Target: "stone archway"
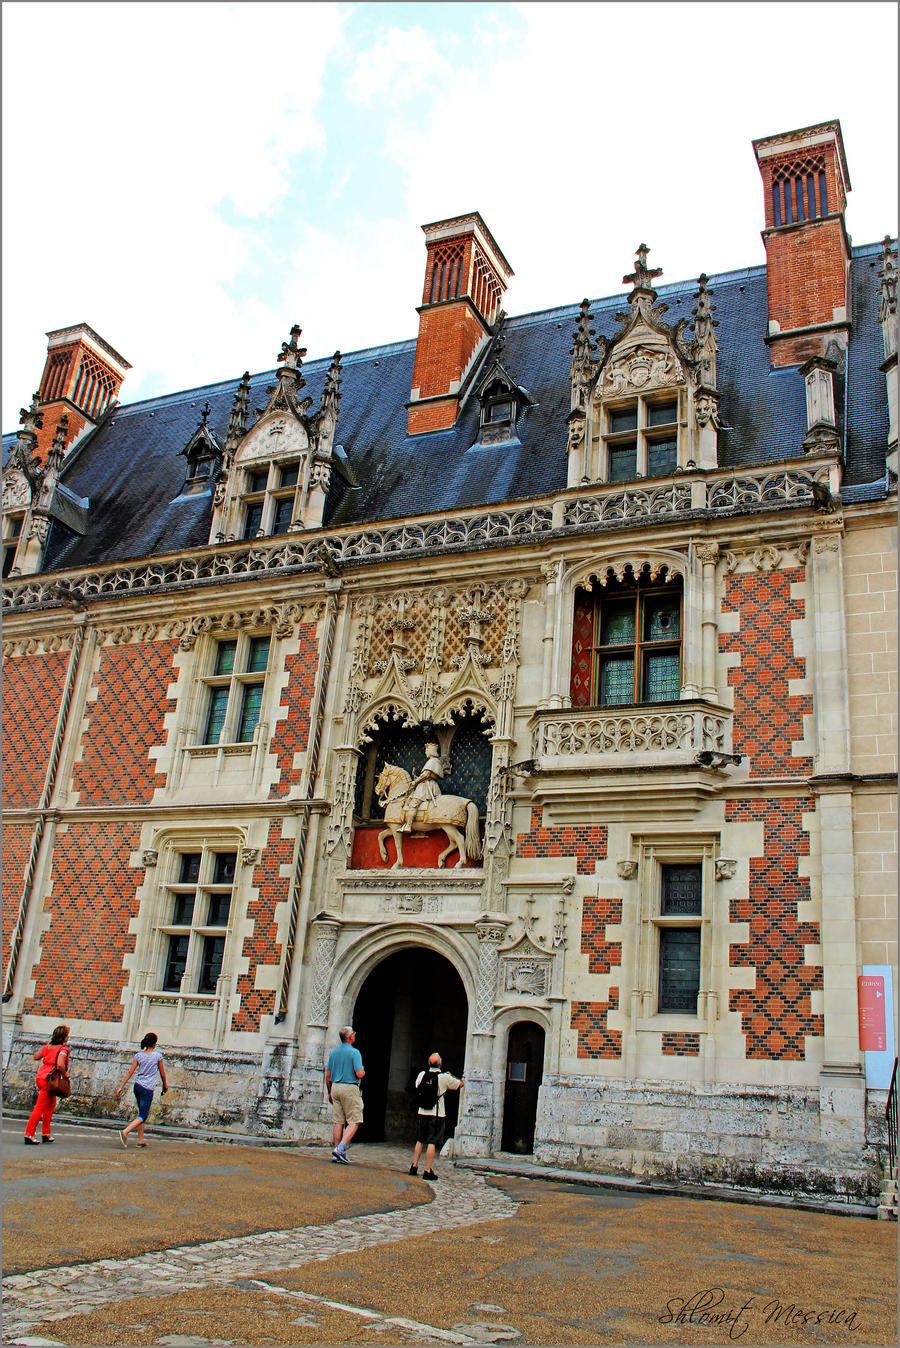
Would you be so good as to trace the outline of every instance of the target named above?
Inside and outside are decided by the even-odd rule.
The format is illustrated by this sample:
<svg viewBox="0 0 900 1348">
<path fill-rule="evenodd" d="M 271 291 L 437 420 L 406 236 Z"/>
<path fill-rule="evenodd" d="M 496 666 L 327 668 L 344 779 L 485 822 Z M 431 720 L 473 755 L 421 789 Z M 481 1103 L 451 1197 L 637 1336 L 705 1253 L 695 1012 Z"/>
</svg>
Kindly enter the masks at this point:
<svg viewBox="0 0 900 1348">
<path fill-rule="evenodd" d="M 422 1069 L 430 1052 L 440 1052 L 445 1067 L 459 1076 L 463 1073 L 467 1038 L 468 1004 L 464 984 L 453 964 L 442 954 L 421 946 L 412 946 L 389 954 L 373 968 L 358 991 L 352 1019 L 366 1072 L 364 1084 L 365 1122 L 359 1133 L 359 1141 L 413 1143 L 415 1132 L 415 1110 L 410 1088 L 416 1072 Z M 448 1137 L 455 1125 L 458 1096 L 451 1092 L 447 1098 Z"/>
</svg>

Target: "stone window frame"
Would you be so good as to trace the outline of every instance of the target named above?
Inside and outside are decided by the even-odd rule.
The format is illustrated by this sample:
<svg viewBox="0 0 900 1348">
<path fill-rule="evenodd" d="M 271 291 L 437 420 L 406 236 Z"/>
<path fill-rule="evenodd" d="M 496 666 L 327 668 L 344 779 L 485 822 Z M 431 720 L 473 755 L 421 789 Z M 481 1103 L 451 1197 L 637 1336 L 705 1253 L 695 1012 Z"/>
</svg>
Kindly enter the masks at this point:
<svg viewBox="0 0 900 1348">
<path fill-rule="evenodd" d="M 633 855 L 636 859 L 639 890 L 632 986 L 638 997 L 634 1027 L 636 1031 L 708 1033 L 710 1019 L 714 1019 L 721 991 L 715 984 L 714 954 L 723 919 L 716 901 L 716 862 L 720 848 L 719 834 L 706 832 L 658 833 L 632 836 Z M 659 1010 L 659 963 L 661 930 L 687 926 L 700 928 L 700 977 L 696 1013 Z M 699 864 L 701 868 L 701 912 L 699 916 L 664 916 L 661 911 L 662 885 L 662 866 L 668 864 Z"/>
<path fill-rule="evenodd" d="M 240 515 L 239 537 L 247 541 L 257 538 L 279 536 L 274 533 L 277 512 L 281 503 L 290 502 L 290 520 L 281 533 L 290 532 L 295 526 L 294 522 L 303 475 L 303 456 L 291 455 L 262 462 L 250 461 L 241 468 Z M 256 506 L 262 506 L 258 528 L 248 535 L 249 513 Z M 248 487 L 254 477 L 261 476 L 263 472 L 267 473 L 265 486 L 251 491 Z M 283 481 L 284 473 L 296 470 L 295 482 L 284 485 Z"/>
<path fill-rule="evenodd" d="M 225 956 L 233 917 L 235 892 L 239 873 L 240 842 L 226 848 L 217 844 L 210 845 L 205 841 L 198 846 L 172 848 L 168 853 L 165 863 L 168 873 L 162 888 L 163 911 L 156 931 L 164 938 L 161 945 L 162 961 L 158 963 L 159 991 L 216 996 L 216 989 L 201 986 L 207 943 L 211 940 L 220 939 L 224 942 L 217 984 L 225 968 Z M 188 939 L 185 969 L 177 988 L 167 986 L 173 941 L 186 935 Z M 213 898 L 227 894 L 230 898 L 226 923 L 212 923 L 201 919 L 209 916 L 209 908 Z M 219 856 L 233 856 L 233 878 L 230 884 L 215 883 L 215 858 Z M 180 874 L 184 857 L 197 855 L 201 857 L 197 882 L 184 881 Z M 179 897 L 193 894 L 194 898 L 189 921 L 178 921 L 178 913 L 173 909 Z"/>
<path fill-rule="evenodd" d="M 585 706 L 585 710 L 622 707 L 648 707 L 665 706 L 680 699 L 684 680 L 685 611 L 684 577 L 680 574 L 668 573 L 664 581 L 655 577 L 645 581 L 639 572 L 633 576 L 633 582 L 611 590 L 609 585 L 593 587 L 583 585 L 573 590 L 573 600 L 578 589 L 588 594 L 593 603 L 594 612 L 591 654 L 591 684 L 592 700 Z M 603 648 L 597 639 L 601 607 L 604 602 L 634 598 L 637 617 L 634 641 L 628 646 L 623 645 L 622 649 L 632 651 L 634 662 L 632 680 L 636 694 L 641 694 L 645 681 L 645 658 L 648 647 L 652 655 L 653 645 L 673 647 L 676 641 L 653 643 L 643 638 L 641 632 L 644 624 L 645 604 L 648 597 L 672 595 L 678 594 L 679 621 L 677 642 L 678 650 L 678 671 L 677 690 L 671 698 L 653 700 L 637 695 L 629 702 L 603 702 L 599 700 L 599 665 L 602 658 L 598 653 L 602 650 L 615 651 L 615 646 Z"/>
<path fill-rule="evenodd" d="M 598 452 L 596 480 L 603 482 L 628 482 L 640 479 L 665 477 L 685 466 L 687 440 L 682 392 L 677 384 L 645 392 L 633 393 L 627 396 L 603 398 L 600 408 L 600 433 L 596 441 Z M 664 472 L 651 474 L 649 470 L 650 445 L 672 439 L 672 427 L 676 444 L 675 464 Z M 610 478 L 610 452 L 615 448 L 630 445 L 633 439 L 635 446 L 635 472 L 624 478 Z M 616 414 L 633 409 L 636 413 L 636 424 L 633 430 L 611 431 L 611 419 Z M 672 421 L 650 425 L 649 408 L 667 406 L 675 402 L 675 417 Z"/>
<path fill-rule="evenodd" d="M 228 629 L 210 634 L 197 648 L 197 696 L 194 737 L 188 748 L 213 751 L 220 747 L 250 745 L 258 738 L 260 725 L 265 724 L 266 697 L 272 685 L 271 675 L 273 666 L 274 633 L 271 628 Z M 262 684 L 259 710 L 250 740 L 237 738 L 243 713 L 244 698 L 237 690 Z M 212 706 L 213 689 L 225 686 L 229 689 L 225 717 L 219 736 L 213 741 L 206 739 Z M 252 641 L 265 639 L 269 641 L 265 670 L 251 671 L 242 667 L 248 662 Z M 235 658 L 232 670 L 223 674 L 215 673 L 220 648 L 230 642 L 235 642 Z"/>
<path fill-rule="evenodd" d="M 175 827 L 153 838 L 152 866 L 148 870 L 139 918 L 131 1008 L 127 1016 L 129 1037 L 136 1038 L 138 1030 L 151 1020 L 157 1007 L 175 1007 L 174 1027 L 168 1031 L 179 1044 L 182 1019 L 187 1008 L 207 1010 L 212 1014 L 208 1033 L 205 1029 L 203 1042 L 219 1048 L 226 1032 L 231 993 L 239 973 L 243 952 L 242 932 L 249 895 L 244 873 L 246 868 L 246 830 L 237 826 L 212 826 L 192 828 Z M 163 989 L 168 943 L 174 924 L 168 920 L 173 886 L 177 886 L 181 855 L 196 852 L 233 852 L 236 858 L 235 875 L 226 927 L 216 928 L 213 934 L 225 933 L 221 969 L 214 993 L 203 993 L 186 987 L 183 992 Z"/>
<path fill-rule="evenodd" d="M 16 567 L 19 551 L 26 536 L 26 528 L 27 508 L 3 510 L 2 523 L 2 579 L 8 578 Z M 19 525 L 14 530 L 13 525 Z"/>
</svg>

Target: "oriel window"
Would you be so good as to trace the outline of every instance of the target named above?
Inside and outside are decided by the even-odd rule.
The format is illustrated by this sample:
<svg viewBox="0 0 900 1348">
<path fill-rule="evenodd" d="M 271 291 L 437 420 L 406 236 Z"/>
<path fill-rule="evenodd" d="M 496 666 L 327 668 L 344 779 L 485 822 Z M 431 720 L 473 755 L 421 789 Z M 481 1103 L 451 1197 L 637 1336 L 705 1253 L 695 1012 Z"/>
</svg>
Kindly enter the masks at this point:
<svg viewBox="0 0 900 1348">
<path fill-rule="evenodd" d="M 572 699 L 574 706 L 607 706 L 675 701 L 679 698 L 681 679 L 682 592 L 680 582 L 646 582 L 640 579 L 629 585 L 612 582 L 592 592 L 576 592 L 576 616 L 573 643 Z"/>
</svg>

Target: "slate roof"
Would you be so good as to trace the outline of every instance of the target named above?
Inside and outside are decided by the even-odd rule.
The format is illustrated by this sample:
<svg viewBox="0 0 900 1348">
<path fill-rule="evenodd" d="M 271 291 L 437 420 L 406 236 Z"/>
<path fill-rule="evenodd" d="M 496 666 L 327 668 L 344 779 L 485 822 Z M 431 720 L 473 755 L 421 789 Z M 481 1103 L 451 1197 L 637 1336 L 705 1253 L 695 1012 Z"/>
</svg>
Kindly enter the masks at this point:
<svg viewBox="0 0 900 1348">
<path fill-rule="evenodd" d="M 411 389 L 415 339 L 344 355 L 341 408 L 336 435 L 360 487 L 348 490 L 340 474 L 333 474 L 324 526 L 378 521 L 552 494 L 566 485 L 566 418 L 570 405 L 570 356 L 579 305 L 575 304 L 507 319 L 503 365 L 533 401 L 519 417 L 515 442 L 478 446 L 479 413 L 476 399 L 469 397 L 452 429 L 410 438 L 406 433 L 406 406 Z M 45 554 L 44 571 L 165 553 L 207 545 L 212 493 L 182 496 L 186 462 L 181 452 L 197 427 L 205 401 L 211 404 L 209 427 L 223 444 L 240 371 L 223 382 L 117 407 L 112 417 L 77 449 L 61 478 L 71 491 L 90 500 L 90 532 L 81 538 L 54 520 Z M 717 329 L 721 432 L 718 462 L 734 467 L 799 456 L 806 429 L 805 385 L 795 368 L 772 371 L 764 339 L 768 314 L 764 265 L 710 277 Z M 888 415 L 878 311 L 880 243 L 852 250 L 853 304 L 846 405 L 846 485 L 884 482 Z M 697 286 L 694 280 L 658 287 L 659 300 L 668 304 L 667 323 L 690 317 Z M 627 308 L 627 292 L 591 302 L 591 321 L 596 334 L 612 338 L 619 328 L 615 315 Z M 304 393 L 318 407 L 330 359 L 304 363 Z M 264 406 L 276 371 L 266 371 L 251 377 L 250 413 Z M 15 437 L 3 437 L 4 460 Z"/>
</svg>

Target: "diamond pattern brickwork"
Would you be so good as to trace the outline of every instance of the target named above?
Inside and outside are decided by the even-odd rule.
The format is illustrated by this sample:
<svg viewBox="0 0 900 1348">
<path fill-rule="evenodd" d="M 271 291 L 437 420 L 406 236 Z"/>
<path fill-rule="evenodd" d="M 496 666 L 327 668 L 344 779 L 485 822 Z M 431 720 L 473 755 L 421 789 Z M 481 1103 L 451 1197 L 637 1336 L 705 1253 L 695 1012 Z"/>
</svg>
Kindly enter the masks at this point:
<svg viewBox="0 0 900 1348">
<path fill-rule="evenodd" d="M 274 1013 L 277 993 L 271 989 L 260 990 L 255 987 L 257 967 L 264 965 L 279 965 L 281 954 L 275 917 L 276 904 L 289 900 L 291 880 L 280 875 L 280 868 L 292 861 L 295 839 L 282 837 L 282 820 L 270 821 L 268 839 L 260 861 L 253 871 L 252 882 L 259 894 L 248 903 L 247 916 L 255 922 L 252 935 L 245 939 L 241 955 L 249 960 L 249 971 L 237 980 L 236 989 L 241 999 L 239 1010 L 231 1020 L 234 1031 L 259 1031 L 262 1015 Z"/>
<path fill-rule="evenodd" d="M 589 973 L 610 973 L 613 966 L 621 965 L 622 946 L 620 942 L 606 940 L 606 925 L 621 925 L 622 915 L 622 900 L 590 895 L 584 898 L 582 910 L 582 926 L 581 951 L 588 956 Z"/>
<path fill-rule="evenodd" d="M 278 782 L 271 788 L 270 797 L 284 797 L 302 778 L 302 768 L 294 766 L 294 755 L 307 749 L 310 724 L 310 710 L 314 692 L 318 657 L 316 635 L 316 623 L 299 624 L 298 631 L 300 650 L 286 659 L 287 683 L 281 694 L 281 708 L 287 707 L 287 716 L 276 723 L 269 750 L 277 756 L 279 771 Z"/>
<path fill-rule="evenodd" d="M 662 1054 L 668 1056 L 699 1056 L 700 1046 L 700 1038 L 699 1034 L 688 1032 L 681 1033 L 677 1032 L 663 1032 L 661 1038 Z"/>
<path fill-rule="evenodd" d="M 34 969 L 35 993 L 25 1003 L 24 1012 L 52 1016 L 62 1021 L 69 1017 L 118 1023 L 122 1015 L 121 996 L 129 975 L 123 967 L 124 955 L 134 952 L 135 940 L 128 927 L 138 910 L 137 893 L 144 876 L 143 869 L 131 867 L 130 856 L 139 846 L 140 823 L 120 820 L 69 825 L 68 830 L 57 834 L 50 891 L 44 898 L 44 909 L 51 917 L 49 929 L 42 935 L 40 959 Z"/>
<path fill-rule="evenodd" d="M 605 1002 L 572 1001 L 571 1027 L 578 1032 L 577 1057 L 584 1058 L 621 1058 L 622 1031 L 607 1029 L 608 1012 L 619 1008 L 619 989 L 612 986 L 609 990 L 609 1000 Z"/>
<path fill-rule="evenodd" d="M 175 641 L 160 641 L 101 648 L 99 668 L 92 689 L 98 695 L 87 703 L 82 738 L 83 755 L 72 776 L 80 805 L 103 805 L 120 801 L 150 803 L 155 789 L 165 786 L 166 776 L 157 772 L 149 749 L 165 745 L 167 733 L 163 717 L 175 708 L 175 702 L 167 697 L 167 686 L 176 680 L 173 659 L 178 647 Z"/>
<path fill-rule="evenodd" d="M 606 858 L 607 830 L 606 825 L 568 825 L 555 828 L 543 828 L 542 819 L 543 807 L 538 807 L 531 810 L 531 826 L 529 831 L 517 834 L 516 856 L 534 858 L 555 857 L 576 857 L 578 874 L 593 874 L 595 862 Z"/>
<path fill-rule="evenodd" d="M 3 786 L 4 802 L 7 807 L 38 806 L 45 780 L 69 657 L 68 653 L 54 652 L 25 656 L 11 656 L 3 661 L 2 729 L 3 743 Z"/>
<path fill-rule="evenodd" d="M 810 899 L 809 881 L 799 876 L 799 857 L 809 855 L 809 834 L 802 827 L 802 812 L 814 809 L 813 798 L 726 801 L 726 822 L 762 820 L 764 832 L 764 856 L 750 858 L 749 894 L 731 900 L 729 917 L 732 922 L 749 922 L 749 941 L 729 946 L 729 962 L 732 967 L 754 967 L 757 975 L 754 989 L 731 989 L 728 1009 L 741 1012 L 747 1058 L 802 1061 L 805 1057 L 805 1036 L 823 1036 L 824 1017 L 811 1011 L 811 991 L 823 988 L 823 968 L 805 963 L 805 945 L 820 942 L 819 924 L 799 922 L 797 904 Z"/>
<path fill-rule="evenodd" d="M 33 830 L 30 826 L 5 823 L 3 827 L 2 848 L 2 943 L 4 968 L 10 952 L 10 942 L 22 893 L 25 869 L 29 858 Z"/>
<path fill-rule="evenodd" d="M 739 653 L 741 663 L 728 671 L 728 682 L 734 689 L 734 751 L 748 756 L 751 777 L 778 775 L 804 775 L 812 770 L 812 758 L 793 756 L 792 745 L 804 737 L 803 717 L 812 713 L 812 696 L 790 696 L 788 681 L 805 677 L 805 660 L 794 655 L 791 622 L 804 617 L 804 600 L 791 598 L 790 587 L 805 580 L 805 567 L 763 573 L 755 572 L 727 577 L 723 611 L 740 613 L 740 629 L 735 633 L 721 634 L 718 642 L 722 653 Z"/>
</svg>

